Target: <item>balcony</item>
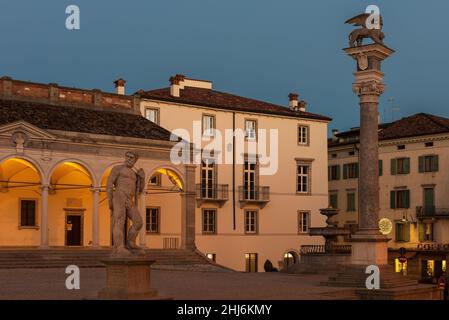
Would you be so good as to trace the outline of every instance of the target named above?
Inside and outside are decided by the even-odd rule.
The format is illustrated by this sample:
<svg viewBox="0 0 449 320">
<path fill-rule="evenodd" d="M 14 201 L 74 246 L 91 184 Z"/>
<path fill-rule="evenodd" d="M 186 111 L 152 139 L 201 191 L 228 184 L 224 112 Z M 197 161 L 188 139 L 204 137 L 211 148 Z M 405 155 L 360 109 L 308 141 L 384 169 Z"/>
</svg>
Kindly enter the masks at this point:
<svg viewBox="0 0 449 320">
<path fill-rule="evenodd" d="M 239 200 L 241 209 L 248 204 L 253 204 L 258 206 L 262 209 L 270 200 L 270 186 L 257 186 L 250 188 L 243 186 L 239 186 L 238 188 Z"/>
<path fill-rule="evenodd" d="M 416 207 L 416 217 L 421 219 L 426 218 L 438 218 L 449 219 L 449 208 L 440 208 L 433 206 L 420 206 Z"/>
<path fill-rule="evenodd" d="M 197 207 L 200 207 L 204 203 L 211 203 L 218 204 L 220 209 L 229 198 L 228 193 L 228 184 L 216 184 L 211 186 L 207 186 L 200 184 L 196 184 L 196 197 Z"/>
</svg>

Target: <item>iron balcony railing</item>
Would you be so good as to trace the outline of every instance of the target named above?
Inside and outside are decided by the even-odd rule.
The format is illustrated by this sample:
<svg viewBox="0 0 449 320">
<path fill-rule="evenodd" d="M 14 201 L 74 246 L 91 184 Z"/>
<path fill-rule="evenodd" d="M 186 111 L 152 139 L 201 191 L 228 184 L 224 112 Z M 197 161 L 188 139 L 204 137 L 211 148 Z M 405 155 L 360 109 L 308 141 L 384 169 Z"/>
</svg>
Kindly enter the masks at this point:
<svg viewBox="0 0 449 320">
<path fill-rule="evenodd" d="M 340 254 L 350 254 L 352 249 L 350 245 L 332 245 L 328 247 L 324 245 L 302 245 L 300 249 L 300 253 L 301 255 L 314 254 L 323 254 L 327 253 Z"/>
<path fill-rule="evenodd" d="M 238 187 L 239 197 L 239 201 L 264 201 L 268 202 L 270 199 L 270 187 L 268 186 L 258 186 L 250 187 L 244 186 L 240 186 Z"/>
<path fill-rule="evenodd" d="M 196 184 L 196 199 L 201 200 L 228 200 L 228 184 L 214 184 L 212 185 Z"/>
<path fill-rule="evenodd" d="M 434 206 L 420 206 L 416 207 L 416 218 L 435 217 L 445 217 L 449 218 L 449 208 L 438 208 Z"/>
</svg>

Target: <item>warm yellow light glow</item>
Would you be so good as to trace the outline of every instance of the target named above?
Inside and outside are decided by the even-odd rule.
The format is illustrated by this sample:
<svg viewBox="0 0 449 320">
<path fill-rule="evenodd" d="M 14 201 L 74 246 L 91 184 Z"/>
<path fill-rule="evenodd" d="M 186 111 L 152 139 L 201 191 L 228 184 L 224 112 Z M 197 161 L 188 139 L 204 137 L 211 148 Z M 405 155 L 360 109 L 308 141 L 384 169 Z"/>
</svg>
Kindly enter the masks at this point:
<svg viewBox="0 0 449 320">
<path fill-rule="evenodd" d="M 169 169 L 162 169 L 164 168 L 157 170 L 157 172 L 163 174 L 167 176 L 173 184 L 177 186 L 182 190 L 183 190 L 183 186 L 181 180 L 177 174 L 173 171 Z"/>
<path fill-rule="evenodd" d="M 443 260 L 442 263 L 442 271 L 445 272 L 446 272 L 446 260 Z"/>
<path fill-rule="evenodd" d="M 395 259 L 395 272 L 398 273 L 403 273 L 401 274 L 406 275 L 407 273 L 407 262 L 403 263 L 401 263 L 400 264 L 399 259 Z"/>
<path fill-rule="evenodd" d="M 86 169 L 82 166 L 76 163 L 72 162 L 65 162 L 62 164 L 73 168 L 79 171 L 86 175 L 86 176 L 90 177 L 90 175 Z"/>
<path fill-rule="evenodd" d="M 434 260 L 428 260 L 427 263 L 427 273 L 428 275 L 433 277 L 434 275 Z"/>
<path fill-rule="evenodd" d="M 18 158 L 12 158 L 14 159 L 10 159 L 7 161 L 12 161 L 26 166 L 33 170 L 33 171 L 37 173 L 38 172 L 36 168 L 31 163 L 26 160 Z"/>
</svg>

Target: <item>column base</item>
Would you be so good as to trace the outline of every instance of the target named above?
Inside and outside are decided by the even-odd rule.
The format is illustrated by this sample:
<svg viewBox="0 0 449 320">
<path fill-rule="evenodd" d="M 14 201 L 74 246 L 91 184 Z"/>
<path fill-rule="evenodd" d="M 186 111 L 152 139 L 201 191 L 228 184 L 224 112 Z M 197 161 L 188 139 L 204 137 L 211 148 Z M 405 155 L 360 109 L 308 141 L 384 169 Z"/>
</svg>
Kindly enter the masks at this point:
<svg viewBox="0 0 449 320">
<path fill-rule="evenodd" d="M 384 235 L 380 234 L 378 230 L 362 230 L 352 235 L 350 240 L 352 249 L 351 260 L 351 265 L 365 265 L 363 266 L 373 265 L 380 266 L 388 264 L 388 241 L 391 240 Z"/>
</svg>

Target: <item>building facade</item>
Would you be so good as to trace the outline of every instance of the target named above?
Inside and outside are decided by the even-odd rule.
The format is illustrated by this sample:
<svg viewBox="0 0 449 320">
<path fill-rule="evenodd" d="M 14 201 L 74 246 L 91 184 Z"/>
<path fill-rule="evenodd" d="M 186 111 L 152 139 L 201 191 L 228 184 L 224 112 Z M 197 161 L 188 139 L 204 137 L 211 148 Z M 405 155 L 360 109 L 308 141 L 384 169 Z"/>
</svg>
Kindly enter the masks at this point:
<svg viewBox="0 0 449 320">
<path fill-rule="evenodd" d="M 71 247 L 108 247 L 111 240 L 109 213 L 105 191 L 106 181 L 112 166 L 122 162 L 126 150 L 136 150 L 141 155 L 136 166 L 144 168 L 148 182 L 146 190 L 140 201 L 144 224 L 140 237 L 140 244 L 149 248 L 182 248 L 197 249 L 218 263 L 239 271 L 263 271 L 266 260 L 270 260 L 275 267 L 298 260 L 300 245 L 321 244 L 323 239 L 308 236 L 308 227 L 324 226 L 324 220 L 318 210 L 327 206 L 328 188 L 325 172 L 327 165 L 326 151 L 328 118 L 305 111 L 305 103 L 294 94 L 290 95 L 290 108 L 215 91 L 211 82 L 191 79 L 178 75 L 171 78 L 170 87 L 156 90 L 140 91 L 133 95 L 125 95 L 125 82 L 122 78 L 115 82 L 117 92 L 111 93 L 18 81 L 5 77 L 1 79 L 0 88 L 2 117 L 0 121 L 0 163 L 1 185 L 0 246 Z M 174 162 L 178 145 L 186 146 L 190 153 L 182 155 L 183 162 Z M 266 150 L 250 147 L 262 140 L 265 131 L 267 135 Z M 233 138 L 233 129 L 241 129 L 241 135 Z M 276 131 L 278 137 L 271 139 L 270 129 Z M 206 147 L 215 142 L 215 148 Z"/>
<path fill-rule="evenodd" d="M 446 272 L 446 263 L 449 246 L 449 199 L 446 194 L 449 183 L 449 174 L 443 167 L 449 159 L 449 119 L 427 114 L 421 113 L 390 123 L 379 125 L 379 172 L 380 194 L 380 227 L 382 232 L 389 236 L 389 262 L 395 265 L 396 271 L 405 273 L 423 281 L 432 281 Z M 328 145 L 329 165 L 328 169 L 329 189 L 329 206 L 341 210 L 334 219 L 340 227 L 347 227 L 356 230 L 358 221 L 358 206 L 359 174 L 358 161 L 359 129 L 355 128 L 349 131 L 338 133 L 335 129 Z M 400 248 L 405 248 L 406 263 L 400 263 Z M 338 241 L 346 243 L 349 239 L 342 237 Z"/>
</svg>

